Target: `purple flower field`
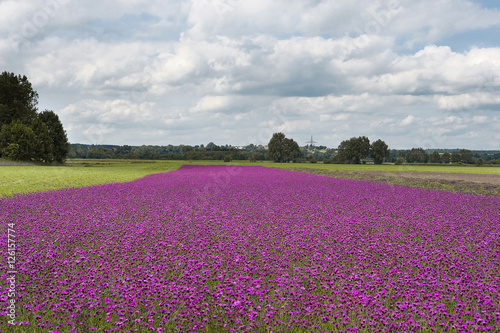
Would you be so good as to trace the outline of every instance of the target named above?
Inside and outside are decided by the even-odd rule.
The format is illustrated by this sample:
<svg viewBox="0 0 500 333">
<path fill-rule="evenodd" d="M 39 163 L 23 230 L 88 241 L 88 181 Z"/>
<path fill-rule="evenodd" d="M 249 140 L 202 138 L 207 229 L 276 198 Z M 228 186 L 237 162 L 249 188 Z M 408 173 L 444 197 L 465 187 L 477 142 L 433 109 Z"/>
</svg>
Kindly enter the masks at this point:
<svg viewBox="0 0 500 333">
<path fill-rule="evenodd" d="M 14 223 L 17 237 L 17 323 L 22 331 L 51 332 L 147 332 L 443 332 L 500 331 L 500 198 L 396 186 L 372 182 L 332 178 L 262 167 L 208 166 L 184 166 L 178 170 L 149 176 L 131 182 L 45 192 L 0 199 L 1 247 L 7 249 L 7 223 Z M 1 332 L 15 331 L 7 322 L 7 263 L 3 260 Z"/>
</svg>

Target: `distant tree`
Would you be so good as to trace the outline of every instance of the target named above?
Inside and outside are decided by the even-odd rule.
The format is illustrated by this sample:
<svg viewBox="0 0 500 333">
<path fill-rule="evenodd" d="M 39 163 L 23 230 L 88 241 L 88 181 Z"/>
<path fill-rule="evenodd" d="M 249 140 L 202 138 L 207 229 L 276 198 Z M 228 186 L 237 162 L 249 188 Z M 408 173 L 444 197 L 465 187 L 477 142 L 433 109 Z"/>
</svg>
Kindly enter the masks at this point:
<svg viewBox="0 0 500 333">
<path fill-rule="evenodd" d="M 427 163 L 429 159 L 429 155 L 427 154 L 423 148 L 412 148 L 410 152 L 406 155 L 406 161 L 409 163 Z"/>
<path fill-rule="evenodd" d="M 337 163 L 360 164 L 362 160 L 364 160 L 369 156 L 371 146 L 368 138 L 364 136 L 359 138 L 354 137 L 348 140 L 342 141 L 338 147 L 338 151 L 335 159 Z"/>
<path fill-rule="evenodd" d="M 404 163 L 405 159 L 402 157 L 398 157 L 396 161 L 395 160 L 395 165 L 402 165 Z"/>
<path fill-rule="evenodd" d="M 283 133 L 274 133 L 268 145 L 268 153 L 270 158 L 275 162 L 288 162 L 293 160 L 298 157 L 302 154 L 298 145 L 293 139 L 287 139 Z"/>
<path fill-rule="evenodd" d="M 451 155 L 447 152 L 444 152 L 442 156 L 441 155 L 442 163 L 449 164 L 450 162 Z"/>
<path fill-rule="evenodd" d="M 475 164 L 478 166 L 482 166 L 484 164 L 484 160 L 481 158 L 479 158 L 475 160 Z"/>
<path fill-rule="evenodd" d="M 132 151 L 132 147 L 128 145 L 123 145 L 125 146 L 121 146 L 117 147 L 116 151 L 114 152 L 118 155 L 123 155 L 130 154 Z"/>
<path fill-rule="evenodd" d="M 211 150 L 215 150 L 215 149 L 217 146 L 212 142 L 211 142 L 206 145 L 206 149 Z"/>
<path fill-rule="evenodd" d="M 285 137 L 286 139 L 285 134 L 281 133 L 274 133 L 271 139 L 268 144 L 268 153 L 271 159 L 275 162 L 284 162 L 285 158 L 284 143 Z"/>
<path fill-rule="evenodd" d="M 294 160 L 302 155 L 302 153 L 300 150 L 298 143 L 293 140 L 294 139 L 285 138 L 283 144 L 284 142 L 285 162 L 289 162 Z"/>
<path fill-rule="evenodd" d="M 36 117 L 38 98 L 38 93 L 34 91 L 31 84 L 28 80 L 26 76 L 16 75 L 14 73 L 4 72 L 0 75 L 0 128 L 4 125 L 8 125 L 13 121 L 17 120 L 26 125 L 31 125 L 32 122 Z"/>
<path fill-rule="evenodd" d="M 454 152 L 452 153 L 450 158 L 452 163 L 456 163 L 460 162 L 460 155 L 458 153 Z"/>
<path fill-rule="evenodd" d="M 436 151 L 435 151 L 430 154 L 429 159 L 431 163 L 442 163 L 441 157 L 439 153 Z"/>
<path fill-rule="evenodd" d="M 460 158 L 462 162 L 467 163 L 472 163 L 472 153 L 471 151 L 466 149 L 462 149 L 460 152 Z"/>
<path fill-rule="evenodd" d="M 46 110 L 38 114 L 38 119 L 45 124 L 48 130 L 49 135 L 52 141 L 52 147 L 53 161 L 60 163 L 64 163 L 68 155 L 70 146 L 67 137 L 66 133 L 61 122 L 58 117 L 52 110 Z"/>
<path fill-rule="evenodd" d="M 11 122 L 9 125 L 3 125 L 0 134 L 0 151 L 2 152 L 2 156 L 13 160 L 24 161 L 31 161 L 34 154 L 34 144 L 36 141 L 35 135 L 32 129 L 19 120 Z"/>
<path fill-rule="evenodd" d="M 375 164 L 383 164 L 385 158 L 389 157 L 390 150 L 389 152 L 388 146 L 385 142 L 380 139 L 372 143 L 371 148 L 370 154 L 373 158 Z"/>
<path fill-rule="evenodd" d="M 232 159 L 231 155 L 225 155 L 224 160 L 224 162 L 231 162 L 232 160 Z"/>
</svg>

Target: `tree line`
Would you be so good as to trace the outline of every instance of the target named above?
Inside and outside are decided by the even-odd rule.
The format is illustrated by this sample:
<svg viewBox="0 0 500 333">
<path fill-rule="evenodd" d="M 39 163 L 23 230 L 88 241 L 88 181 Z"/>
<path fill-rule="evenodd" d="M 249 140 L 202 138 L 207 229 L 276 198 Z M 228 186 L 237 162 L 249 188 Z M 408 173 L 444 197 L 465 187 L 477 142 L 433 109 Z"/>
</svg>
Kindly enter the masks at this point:
<svg viewBox="0 0 500 333">
<path fill-rule="evenodd" d="M 377 164 L 388 163 L 402 164 L 406 163 L 417 164 L 421 163 L 488 164 L 500 164 L 500 151 L 472 151 L 464 149 L 448 152 L 427 151 L 422 148 L 415 148 L 404 150 L 389 149 L 388 145 L 380 139 L 372 143 L 365 137 L 352 138 L 341 142 L 337 148 L 331 149 L 324 146 L 307 145 L 300 147 L 295 140 L 288 138 L 282 133 L 274 133 L 267 146 L 250 144 L 243 147 L 236 147 L 228 145 L 219 146 L 211 142 L 205 145 L 168 145 L 164 146 L 154 145 L 131 146 L 71 144 L 68 158 L 91 159 L 136 159 L 159 160 L 238 160 L 261 161 L 268 160 L 280 163 L 292 162 L 297 163 L 347 163 L 352 164 L 373 163 Z"/>
<path fill-rule="evenodd" d="M 52 110 L 37 111 L 38 94 L 32 87 L 26 76 L 17 75 L 4 71 L 0 76 L 0 156 L 11 160 L 43 163 L 47 164 L 58 163 L 64 163 L 70 148 L 65 131 L 57 115 Z"/>
</svg>

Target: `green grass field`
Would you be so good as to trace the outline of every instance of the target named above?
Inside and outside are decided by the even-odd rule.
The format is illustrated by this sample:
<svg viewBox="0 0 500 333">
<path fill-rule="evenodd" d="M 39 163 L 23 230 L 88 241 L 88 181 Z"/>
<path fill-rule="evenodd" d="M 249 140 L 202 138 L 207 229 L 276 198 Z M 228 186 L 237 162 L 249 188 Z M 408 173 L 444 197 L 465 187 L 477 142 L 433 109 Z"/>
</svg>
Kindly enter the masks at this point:
<svg viewBox="0 0 500 333">
<path fill-rule="evenodd" d="M 68 160 L 65 166 L 45 166 L 33 165 L 11 166 L 0 166 L 0 197 L 9 196 L 19 193 L 29 193 L 63 188 L 76 187 L 80 187 L 99 184 L 131 181 L 150 174 L 159 173 L 175 170 L 184 164 L 221 164 L 244 165 L 255 165 L 255 163 L 243 162 L 239 162 L 225 163 L 221 161 L 147 161 L 141 160 L 137 161 L 127 160 Z"/>
<path fill-rule="evenodd" d="M 220 161 L 147 161 L 139 160 L 135 161 L 129 160 L 68 160 L 65 166 L 42 166 L 34 165 L 12 166 L 0 166 L 0 197 L 9 196 L 19 193 L 26 193 L 72 187 L 80 187 L 99 184 L 130 181 L 151 174 L 165 172 L 177 169 L 184 164 L 195 164 L 210 165 L 219 164 L 242 165 L 259 165 L 284 169 L 297 168 L 306 168 L 326 170 L 346 170 L 350 171 L 361 170 L 396 171 L 450 172 L 461 173 L 477 173 L 500 174 L 500 167 L 451 166 L 405 165 L 400 166 L 392 165 L 360 165 L 316 164 L 304 163 L 296 164 L 292 163 L 282 164 L 267 162 L 252 163 L 244 161 L 238 161 L 227 163 Z"/>
</svg>

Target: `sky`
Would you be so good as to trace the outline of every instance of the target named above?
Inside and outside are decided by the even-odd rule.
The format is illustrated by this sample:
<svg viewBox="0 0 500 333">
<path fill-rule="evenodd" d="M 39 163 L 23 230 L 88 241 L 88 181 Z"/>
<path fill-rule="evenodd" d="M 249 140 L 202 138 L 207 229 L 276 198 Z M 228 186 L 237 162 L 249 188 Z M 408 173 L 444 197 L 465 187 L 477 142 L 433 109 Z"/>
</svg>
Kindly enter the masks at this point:
<svg viewBox="0 0 500 333">
<path fill-rule="evenodd" d="M 372 141 L 382 139 L 392 148 L 435 148 L 500 149 L 500 5 L 499 1 L 445 0 L 360 0 L 356 1 L 326 0 L 145 0 L 113 1 L 89 0 L 0 0 L 0 70 L 26 75 L 39 95 L 39 110 L 50 109 L 59 115 L 71 143 L 133 145 L 198 145 L 213 142 L 219 145 L 267 144 L 274 132 L 282 132 L 303 146 L 313 137 L 316 144 L 334 147 L 351 137 L 366 136 Z"/>
</svg>

